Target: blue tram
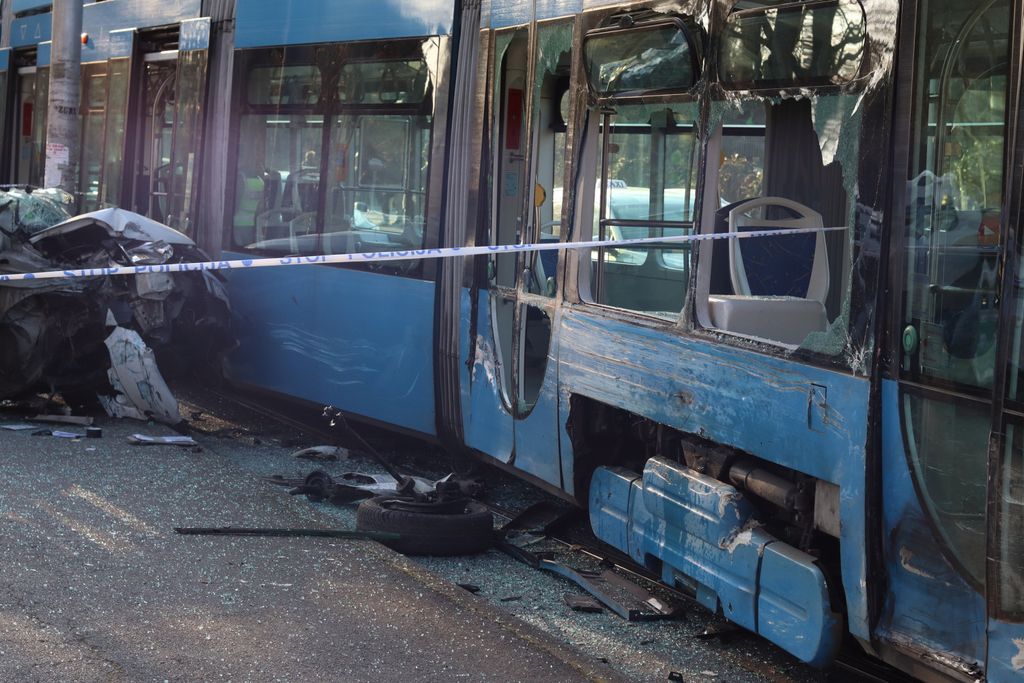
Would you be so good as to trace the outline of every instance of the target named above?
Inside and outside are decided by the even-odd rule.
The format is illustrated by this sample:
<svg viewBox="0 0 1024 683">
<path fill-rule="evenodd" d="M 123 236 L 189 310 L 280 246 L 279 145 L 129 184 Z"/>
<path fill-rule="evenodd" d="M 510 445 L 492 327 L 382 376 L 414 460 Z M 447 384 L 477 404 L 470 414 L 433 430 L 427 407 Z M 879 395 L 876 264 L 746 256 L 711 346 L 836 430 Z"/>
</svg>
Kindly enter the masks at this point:
<svg viewBox="0 0 1024 683">
<path fill-rule="evenodd" d="M 233 382 L 340 409 L 486 458 L 587 507 L 595 534 L 709 607 L 815 666 L 828 666 L 848 633 L 868 652 L 927 681 L 1019 680 L 1024 670 L 1024 408 L 1020 385 L 1024 307 L 1020 285 L 1022 9 L 1019 2 L 934 0 L 686 1 L 624 3 L 606 0 L 420 1 L 240 0 L 202 3 L 150 30 L 108 24 L 111 49 L 124 43 L 125 117 L 116 118 L 116 55 L 104 62 L 106 106 L 96 119 L 105 132 L 97 180 L 83 183 L 82 202 L 130 203 L 194 234 L 199 242 L 232 258 L 403 251 L 428 248 L 671 237 L 775 228 L 821 229 L 795 236 L 530 251 L 476 257 L 235 271 L 229 277 L 240 345 L 226 368 Z M 159 78 L 146 76 L 175 52 L 171 104 L 157 112 Z M 31 129 L 8 123 L 7 173 L 22 181 L 18 134 Z M 173 132 L 166 148 L 153 144 L 169 116 Z M 105 0 L 108 12 L 139 2 Z"/>
</svg>

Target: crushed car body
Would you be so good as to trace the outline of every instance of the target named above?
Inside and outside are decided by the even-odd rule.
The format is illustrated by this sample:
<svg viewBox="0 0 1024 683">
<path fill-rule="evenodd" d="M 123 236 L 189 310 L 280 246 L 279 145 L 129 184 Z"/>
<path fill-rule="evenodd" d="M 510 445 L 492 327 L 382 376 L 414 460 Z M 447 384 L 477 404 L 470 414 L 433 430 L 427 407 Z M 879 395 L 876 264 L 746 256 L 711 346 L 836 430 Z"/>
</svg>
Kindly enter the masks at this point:
<svg viewBox="0 0 1024 683">
<path fill-rule="evenodd" d="M 148 266 L 208 260 L 206 256 L 188 236 L 146 217 L 121 209 L 111 208 L 72 217 L 67 209 L 72 198 L 58 190 L 12 188 L 0 191 L 0 275 L 66 269 L 97 269 L 97 276 L 62 280 L 27 280 L 0 282 L 0 400 L 42 391 L 62 394 L 68 402 L 117 394 L 110 382 L 111 357 L 106 341 L 116 327 L 134 331 L 151 350 L 162 371 L 168 376 L 212 366 L 234 343 L 230 330 L 230 306 L 221 277 L 211 272 L 162 273 L 154 272 L 129 276 L 107 276 L 102 269 L 114 266 Z"/>
</svg>

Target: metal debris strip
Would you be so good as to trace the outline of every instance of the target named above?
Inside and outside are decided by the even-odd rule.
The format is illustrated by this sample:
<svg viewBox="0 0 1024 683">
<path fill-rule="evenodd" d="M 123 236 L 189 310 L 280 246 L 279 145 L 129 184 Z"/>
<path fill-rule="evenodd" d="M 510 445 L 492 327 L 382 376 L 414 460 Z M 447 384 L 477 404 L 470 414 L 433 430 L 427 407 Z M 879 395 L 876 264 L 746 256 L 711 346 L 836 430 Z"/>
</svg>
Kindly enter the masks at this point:
<svg viewBox="0 0 1024 683">
<path fill-rule="evenodd" d="M 38 414 L 31 419 L 32 421 L 68 424 L 82 426 L 90 426 L 94 423 L 94 418 L 90 416 L 60 415 L 55 414 Z M 9 429 L 11 427 L 4 427 Z"/>
<path fill-rule="evenodd" d="M 646 621 L 677 618 L 682 614 L 678 609 L 662 601 L 640 586 L 620 576 L 611 569 L 595 572 L 575 569 L 550 559 L 541 559 L 539 564 L 540 568 L 564 577 L 575 583 L 611 610 L 627 621 Z"/>
<path fill-rule="evenodd" d="M 572 568 L 551 558 L 549 553 L 533 553 L 504 539 L 495 544 L 497 548 L 516 559 L 534 568 L 556 574 L 574 583 L 591 595 L 612 611 L 627 621 L 647 621 L 682 618 L 683 614 L 681 609 L 658 598 L 644 588 L 618 574 L 613 570 L 591 571 Z"/>
</svg>

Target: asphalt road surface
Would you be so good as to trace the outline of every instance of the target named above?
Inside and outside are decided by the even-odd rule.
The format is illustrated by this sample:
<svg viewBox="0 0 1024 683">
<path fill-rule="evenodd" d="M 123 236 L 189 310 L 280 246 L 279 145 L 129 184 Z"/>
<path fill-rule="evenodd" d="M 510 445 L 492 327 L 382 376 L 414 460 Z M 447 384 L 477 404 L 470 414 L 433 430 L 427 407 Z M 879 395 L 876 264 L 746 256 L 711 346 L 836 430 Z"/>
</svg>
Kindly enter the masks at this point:
<svg viewBox="0 0 1024 683">
<path fill-rule="evenodd" d="M 130 432 L 172 433 L 137 421 L 104 421 L 102 439 L 69 440 L 0 429 L 0 681 L 383 681 L 535 681 L 620 680 L 616 670 L 374 542 L 308 538 L 199 537 L 175 535 L 174 526 L 338 527 L 339 520 L 258 480 L 239 460 L 261 457 L 258 449 L 233 440 L 200 437 L 201 452 L 178 447 L 128 445 Z M 16 416 L 3 415 L 0 424 L 20 421 Z"/>
</svg>

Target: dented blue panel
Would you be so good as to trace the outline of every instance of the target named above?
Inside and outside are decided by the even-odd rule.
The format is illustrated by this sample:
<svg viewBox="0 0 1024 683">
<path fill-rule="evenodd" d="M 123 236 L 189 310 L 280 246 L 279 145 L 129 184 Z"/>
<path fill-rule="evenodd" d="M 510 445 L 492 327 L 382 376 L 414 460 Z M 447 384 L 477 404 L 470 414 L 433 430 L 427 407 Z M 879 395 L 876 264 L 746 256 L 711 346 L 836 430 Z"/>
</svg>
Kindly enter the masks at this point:
<svg viewBox="0 0 1024 683">
<path fill-rule="evenodd" d="M 770 536 L 753 518 L 751 505 L 735 488 L 670 461 L 655 458 L 647 461 L 642 477 L 622 468 L 598 468 L 593 477 L 590 493 L 591 525 L 597 537 L 626 552 L 639 563 L 662 566 L 662 578 L 671 585 L 689 587 L 705 607 L 722 613 L 733 622 L 759 634 L 815 666 L 830 664 L 840 646 L 843 631 L 840 617 L 832 610 L 825 578 L 812 557 Z"/>
<path fill-rule="evenodd" d="M 598 538 L 626 552 L 637 562 L 650 566 L 652 557 L 662 561 L 663 581 L 671 585 L 691 588 L 705 607 L 714 612 L 721 610 L 731 621 L 756 632 L 755 591 L 760 549 L 770 539 L 759 529 L 744 530 L 734 520 L 749 517 L 749 507 L 732 487 L 695 473 L 688 476 L 678 469 L 665 480 L 658 482 L 658 478 L 667 472 L 667 464 L 650 459 L 642 477 L 621 468 L 599 468 L 593 476 L 590 493 L 590 525 Z M 647 472 L 652 469 L 663 471 L 648 479 Z"/>
<path fill-rule="evenodd" d="M 436 433 L 434 406 L 433 349 L 427 331 L 433 329 L 434 287 L 432 282 L 336 267 L 308 266 L 292 268 L 230 270 L 228 281 L 239 348 L 230 356 L 228 370 L 231 380 L 326 405 L 330 404 L 348 412 L 432 436 Z M 249 258 L 243 254 L 225 254 L 225 258 Z"/>
<path fill-rule="evenodd" d="M 721 444 L 746 452 L 840 486 L 841 566 L 847 604 L 849 629 L 857 638 L 870 639 L 866 593 L 867 574 L 865 554 L 865 456 L 869 384 L 867 379 L 773 356 L 679 335 L 671 326 L 648 327 L 597 312 L 589 307 L 565 307 L 560 331 L 559 380 L 565 393 L 581 395 Z"/>
<path fill-rule="evenodd" d="M 751 521 L 752 509 L 748 501 L 733 487 L 685 468 L 657 459 L 650 459 L 645 467 L 640 496 L 636 496 L 630 512 L 634 520 L 637 547 L 634 556 L 654 555 L 680 573 L 698 582 L 716 595 L 723 614 L 732 621 L 756 632 L 756 581 L 762 548 L 772 539 L 759 528 L 746 526 Z"/>
<path fill-rule="evenodd" d="M 765 549 L 760 572 L 758 603 L 758 634 L 785 648 L 802 660 L 814 666 L 824 667 L 834 659 L 842 642 L 843 630 L 841 615 L 832 611 L 824 575 L 816 565 L 813 557 L 785 543 L 777 542 L 768 545 Z"/>
<path fill-rule="evenodd" d="M 36 57 L 36 67 L 47 67 L 50 65 L 52 44 L 49 40 L 38 45 Z"/>
<path fill-rule="evenodd" d="M 11 48 L 4 48 L 0 50 L 0 71 L 5 72 L 9 70 Z"/>
<path fill-rule="evenodd" d="M 892 643 L 911 647 L 916 651 L 932 651 L 959 669 L 981 669 L 985 655 L 986 608 L 984 597 L 977 589 L 971 587 L 943 555 L 933 529 L 917 497 L 906 457 L 900 415 L 900 392 L 896 382 L 886 380 L 882 387 L 883 422 L 882 426 L 883 490 L 884 559 L 886 566 L 885 602 L 877 635 Z"/>
<path fill-rule="evenodd" d="M 631 542 L 630 529 L 630 513 L 634 493 L 641 490 L 639 485 L 634 488 L 634 482 L 640 483 L 641 475 L 624 468 L 608 467 L 598 471 L 592 479 L 589 491 L 589 511 L 592 529 L 597 536 L 608 544 L 633 556 L 633 551 L 638 549 Z M 642 556 L 638 561 L 644 560 Z"/>
<path fill-rule="evenodd" d="M 471 340 L 467 330 L 471 317 L 470 291 L 463 288 L 461 298 L 461 315 L 462 327 L 467 333 L 461 335 L 460 357 L 470 361 L 461 365 L 461 405 L 466 445 L 506 463 L 512 461 L 514 444 L 512 417 L 502 397 L 499 362 L 491 318 L 491 297 L 485 290 L 477 293 L 478 316 L 479 320 L 476 338 Z"/>
<path fill-rule="evenodd" d="M 988 668 L 986 674 L 988 683 L 1019 683 L 1024 677 L 1024 624 L 1009 624 L 992 621 L 989 627 L 988 638 Z"/>
</svg>

